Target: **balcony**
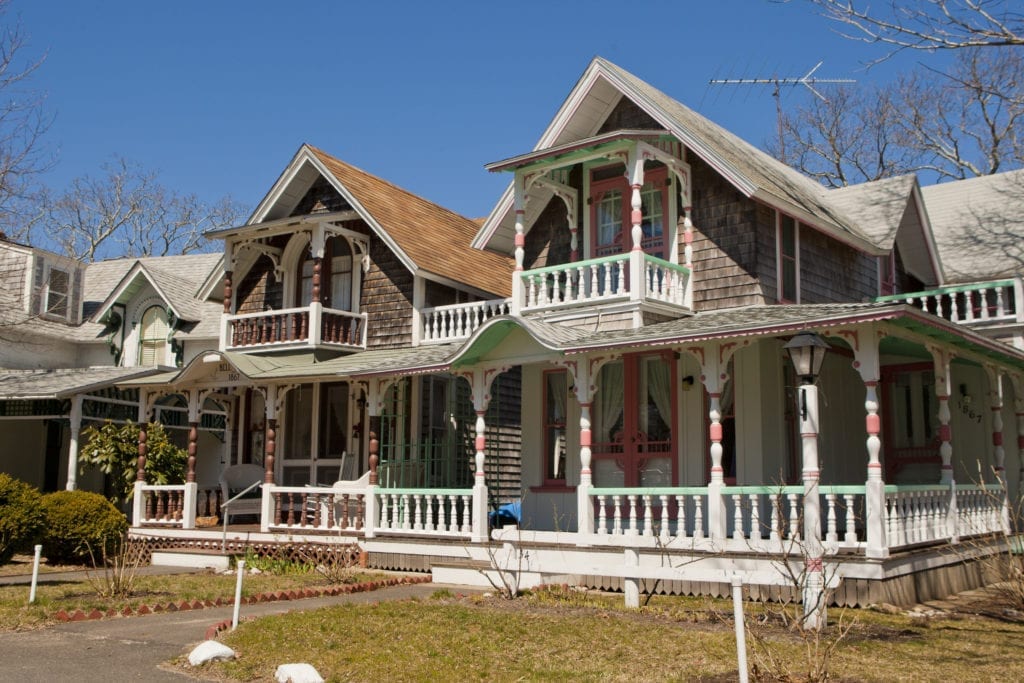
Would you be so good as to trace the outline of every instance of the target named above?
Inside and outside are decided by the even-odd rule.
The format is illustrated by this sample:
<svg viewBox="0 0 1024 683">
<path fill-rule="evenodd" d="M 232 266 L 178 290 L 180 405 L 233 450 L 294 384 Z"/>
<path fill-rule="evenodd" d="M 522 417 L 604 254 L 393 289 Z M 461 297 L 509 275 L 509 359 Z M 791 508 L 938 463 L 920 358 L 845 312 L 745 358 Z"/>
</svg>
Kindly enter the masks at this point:
<svg viewBox="0 0 1024 683">
<path fill-rule="evenodd" d="M 224 316 L 222 322 L 222 333 L 221 346 L 224 350 L 245 351 L 289 350 L 306 347 L 313 348 L 328 348 L 344 350 L 360 350 L 366 348 L 366 314 L 325 308 L 319 303 L 313 303 L 306 307 L 272 310 L 262 312 Z"/>
<path fill-rule="evenodd" d="M 933 290 L 877 297 L 876 302 L 905 303 L 950 321 L 984 331 L 990 336 L 1020 339 L 1024 328 L 1024 288 L 1021 277 L 1011 279 L 937 288 Z"/>
<path fill-rule="evenodd" d="M 513 307 L 523 314 L 581 309 L 591 309 L 595 306 L 631 302 L 673 314 L 688 312 L 692 309 L 690 269 L 638 251 L 632 252 L 525 271 L 518 276 L 519 282 L 514 284 Z"/>
</svg>

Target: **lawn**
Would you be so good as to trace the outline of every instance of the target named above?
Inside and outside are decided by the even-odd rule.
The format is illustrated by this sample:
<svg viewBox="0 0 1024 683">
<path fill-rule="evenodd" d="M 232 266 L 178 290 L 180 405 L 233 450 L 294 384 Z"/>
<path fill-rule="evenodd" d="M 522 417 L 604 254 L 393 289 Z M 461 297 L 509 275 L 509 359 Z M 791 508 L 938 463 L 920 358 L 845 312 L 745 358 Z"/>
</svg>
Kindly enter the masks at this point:
<svg viewBox="0 0 1024 683">
<path fill-rule="evenodd" d="M 56 622 L 55 613 L 61 609 L 70 613 L 78 608 L 86 612 L 95 609 L 105 611 L 112 608 L 120 610 L 127 606 L 136 607 L 171 601 L 215 600 L 219 598 L 233 598 L 236 579 L 235 573 L 229 575 L 207 572 L 158 576 L 138 576 L 132 593 L 128 598 L 101 599 L 88 581 L 48 581 L 41 565 L 41 569 L 35 604 L 28 605 L 29 585 L 0 586 L 0 631 L 22 630 L 43 627 Z M 320 574 L 311 571 L 304 573 L 300 572 L 247 574 L 243 582 L 243 598 L 262 592 L 285 590 L 327 585 L 328 581 Z M 371 581 L 384 575 L 371 572 L 353 572 L 348 581 Z M 83 569 L 80 567 L 49 567 L 50 572 Z M 101 580 L 103 572 L 93 572 L 94 577 Z"/>
<path fill-rule="evenodd" d="M 640 610 L 624 610 L 621 596 L 538 593 L 512 601 L 491 598 L 454 596 L 442 589 L 430 600 L 342 606 L 262 618 L 222 637 L 240 655 L 237 661 L 213 665 L 212 675 L 237 680 L 272 680 L 277 664 L 304 661 L 313 664 L 327 680 L 558 680 L 645 681 L 709 679 L 734 680 L 737 673 L 730 602 L 665 597 Z M 854 623 L 831 657 L 830 676 L 848 680 L 1024 680 L 1024 625 L 961 612 L 917 617 L 864 610 L 830 611 L 830 620 Z M 756 626 L 757 639 L 750 635 L 751 663 L 758 640 L 789 668 L 792 681 L 806 671 L 808 644 L 782 625 Z M 748 603 L 750 614 L 759 611 Z"/>
</svg>

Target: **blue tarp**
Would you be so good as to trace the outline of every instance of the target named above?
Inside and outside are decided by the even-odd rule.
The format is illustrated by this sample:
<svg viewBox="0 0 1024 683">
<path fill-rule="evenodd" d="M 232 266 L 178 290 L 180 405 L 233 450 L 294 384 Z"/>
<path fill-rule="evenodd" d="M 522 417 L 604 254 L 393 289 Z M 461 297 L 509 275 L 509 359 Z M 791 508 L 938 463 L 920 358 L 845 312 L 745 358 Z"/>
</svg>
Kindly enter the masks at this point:
<svg viewBox="0 0 1024 683">
<path fill-rule="evenodd" d="M 497 528 L 502 526 L 514 524 L 518 525 L 521 520 L 521 500 L 516 501 L 499 506 L 497 509 L 489 513 L 489 524 L 491 528 Z"/>
</svg>

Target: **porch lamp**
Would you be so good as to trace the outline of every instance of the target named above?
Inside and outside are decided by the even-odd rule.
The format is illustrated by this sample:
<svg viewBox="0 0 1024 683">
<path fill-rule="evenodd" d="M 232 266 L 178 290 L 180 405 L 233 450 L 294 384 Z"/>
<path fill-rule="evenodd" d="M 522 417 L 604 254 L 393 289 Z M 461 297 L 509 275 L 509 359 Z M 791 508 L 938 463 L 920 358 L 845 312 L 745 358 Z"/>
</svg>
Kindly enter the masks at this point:
<svg viewBox="0 0 1024 683">
<path fill-rule="evenodd" d="M 817 630 L 823 627 L 827 620 L 825 608 L 821 511 L 819 485 L 820 475 L 818 451 L 819 418 L 817 381 L 825 355 L 829 346 L 818 334 L 808 331 L 797 333 L 784 347 L 789 354 L 800 383 L 800 431 L 802 446 L 803 514 L 803 552 L 806 568 L 803 591 L 804 628 Z"/>
<path fill-rule="evenodd" d="M 801 384 L 812 384 L 816 383 L 824 358 L 829 346 L 818 334 L 808 331 L 804 331 L 794 335 L 784 347 L 787 350 Z"/>
</svg>

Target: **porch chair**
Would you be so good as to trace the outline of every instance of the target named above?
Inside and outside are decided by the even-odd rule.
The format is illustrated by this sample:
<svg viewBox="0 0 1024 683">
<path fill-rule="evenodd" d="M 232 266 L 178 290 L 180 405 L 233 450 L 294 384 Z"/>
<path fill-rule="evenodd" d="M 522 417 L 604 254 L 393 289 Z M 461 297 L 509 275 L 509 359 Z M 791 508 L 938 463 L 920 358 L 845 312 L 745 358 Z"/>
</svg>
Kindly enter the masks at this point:
<svg viewBox="0 0 1024 683">
<path fill-rule="evenodd" d="M 262 481 L 265 473 L 263 467 L 255 464 L 242 464 L 228 467 L 222 471 L 219 479 L 222 495 L 222 500 L 226 501 L 254 483 Z M 222 513 L 230 524 L 231 515 L 257 515 L 261 513 L 262 492 L 261 487 L 257 487 L 241 498 L 235 501 L 226 509 L 222 508 Z"/>
</svg>

